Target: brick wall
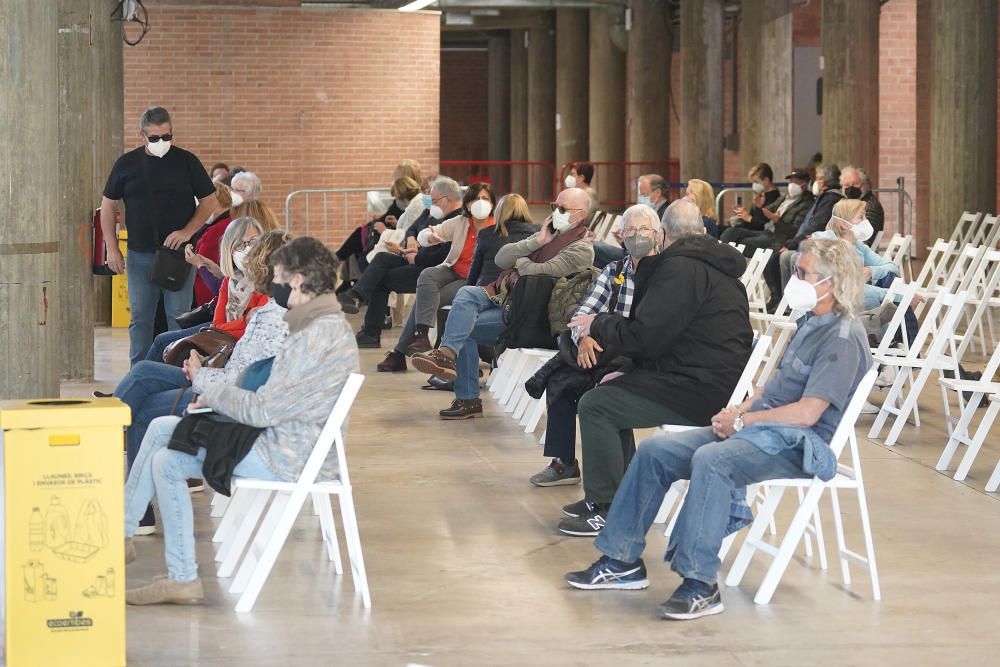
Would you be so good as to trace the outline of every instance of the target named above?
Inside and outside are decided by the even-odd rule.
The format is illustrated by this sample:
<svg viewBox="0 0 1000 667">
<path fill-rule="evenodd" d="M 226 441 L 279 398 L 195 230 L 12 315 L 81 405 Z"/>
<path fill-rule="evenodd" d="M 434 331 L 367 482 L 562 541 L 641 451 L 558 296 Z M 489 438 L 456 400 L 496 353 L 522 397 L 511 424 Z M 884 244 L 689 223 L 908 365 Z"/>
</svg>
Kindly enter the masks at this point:
<svg viewBox="0 0 1000 667">
<path fill-rule="evenodd" d="M 488 50 L 442 50 L 441 57 L 441 78 L 440 159 L 445 160 L 488 160 L 488 120 L 487 116 L 488 94 Z"/>
<path fill-rule="evenodd" d="M 147 0 L 152 30 L 138 47 L 125 47 L 125 91 L 126 147 L 139 146 L 136 121 L 147 104 L 160 104 L 172 111 L 177 144 L 195 152 L 208 167 L 217 160 L 246 167 L 260 175 L 264 185 L 262 199 L 282 216 L 285 196 L 294 189 L 388 186 L 394 166 L 401 158 L 416 158 L 428 172 L 436 171 L 439 145 L 439 17 L 432 14 L 408 14 L 392 11 L 300 8 L 298 0 L 213 0 L 212 4 L 161 0 Z M 364 213 L 364 196 L 351 195 L 346 206 L 342 196 L 329 198 L 325 208 L 320 200 L 293 209 L 293 231 L 311 233 L 335 243 L 355 226 Z"/>
</svg>

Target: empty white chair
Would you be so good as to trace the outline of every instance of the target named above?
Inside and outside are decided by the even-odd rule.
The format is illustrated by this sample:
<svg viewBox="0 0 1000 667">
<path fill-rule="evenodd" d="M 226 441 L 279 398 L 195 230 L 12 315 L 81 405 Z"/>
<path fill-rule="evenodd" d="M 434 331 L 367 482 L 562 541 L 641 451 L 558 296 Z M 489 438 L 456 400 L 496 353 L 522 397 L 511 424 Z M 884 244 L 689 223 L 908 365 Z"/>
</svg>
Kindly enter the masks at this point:
<svg viewBox="0 0 1000 667">
<path fill-rule="evenodd" d="M 770 555 L 773 559 L 754 597 L 756 604 L 768 604 L 811 520 L 817 513 L 822 494 L 829 489 L 831 500 L 840 562 L 845 586 L 850 585 L 849 563 L 853 562 L 868 568 L 874 600 L 881 598 L 876 564 L 874 545 L 862 475 L 855 425 L 867 396 L 877 376 L 877 368 L 872 368 L 863 377 L 829 445 L 838 460 L 837 474 L 829 481 L 825 482 L 817 478 L 768 480 L 766 496 L 724 582 L 729 586 L 738 586 L 754 556 L 759 552 Z M 846 546 L 838 494 L 839 489 L 852 489 L 856 491 L 865 547 L 864 555 L 849 550 Z M 797 509 L 777 548 L 762 539 L 786 488 L 804 489 Z M 843 461 L 843 451 L 849 450 L 850 461 Z"/>
<path fill-rule="evenodd" d="M 353 581 L 365 607 L 372 606 L 362 551 L 344 445 L 343 426 L 364 380 L 364 375 L 351 374 L 346 382 L 297 482 L 284 482 L 237 478 L 233 480 L 234 495 L 226 512 L 227 518 L 233 511 L 240 519 L 238 529 L 224 539 L 225 556 L 219 570 L 219 577 L 228 576 L 237 560 L 241 565 L 229 591 L 242 594 L 234 608 L 240 612 L 251 610 L 307 497 L 312 494 L 323 498 L 318 507 L 328 552 L 338 574 L 342 572 L 335 525 L 329 496 L 338 496 Z M 338 479 L 318 482 L 317 476 L 330 451 L 335 446 L 339 469 Z M 256 527 L 256 534 L 241 562 L 239 557 Z"/>
<path fill-rule="evenodd" d="M 948 241 L 955 243 L 959 247 L 970 242 L 976 233 L 983 217 L 983 213 L 972 213 L 964 210 Z"/>
<path fill-rule="evenodd" d="M 949 410 L 947 415 L 950 433 L 950 437 L 935 467 L 940 471 L 946 470 L 959 445 L 965 445 L 967 450 L 954 475 L 954 479 L 959 480 L 965 479 L 993 424 L 1000 409 L 1000 402 L 987 400 L 993 396 L 1000 395 L 1000 383 L 992 381 L 1000 367 L 1000 346 L 994 350 L 979 381 L 943 377 L 939 379 L 946 406 Z M 974 435 L 971 432 L 971 426 L 977 414 L 981 401 L 988 401 L 988 406 Z M 960 412 L 957 419 L 952 418 L 947 393 L 956 393 Z"/>
<path fill-rule="evenodd" d="M 894 445 L 932 372 L 950 371 L 956 372 L 954 329 L 965 305 L 967 292 L 956 294 L 942 293 L 934 300 L 913 342 L 904 355 L 886 354 L 875 354 L 876 363 L 893 366 L 900 370 L 889 389 L 889 393 L 869 433 L 869 438 L 877 438 L 890 415 L 895 415 L 895 420 L 885 441 L 885 445 L 890 447 Z M 909 390 L 904 393 L 909 370 L 917 373 Z M 926 344 L 926 353 L 920 353 Z"/>
</svg>

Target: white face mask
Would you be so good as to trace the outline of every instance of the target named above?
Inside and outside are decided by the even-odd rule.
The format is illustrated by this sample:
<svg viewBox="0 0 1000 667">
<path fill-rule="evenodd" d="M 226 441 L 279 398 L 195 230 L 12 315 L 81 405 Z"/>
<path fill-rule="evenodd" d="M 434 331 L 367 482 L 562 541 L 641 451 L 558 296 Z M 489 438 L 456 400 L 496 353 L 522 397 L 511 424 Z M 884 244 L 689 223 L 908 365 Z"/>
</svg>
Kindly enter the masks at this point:
<svg viewBox="0 0 1000 667">
<path fill-rule="evenodd" d="M 788 196 L 792 199 L 796 199 L 801 196 L 803 191 L 802 187 L 798 184 L 791 181 L 788 185 Z"/>
<path fill-rule="evenodd" d="M 866 217 L 857 224 L 852 226 L 852 230 L 856 240 L 863 243 L 870 239 L 874 234 L 874 230 L 872 225 Z"/>
<path fill-rule="evenodd" d="M 246 259 L 248 254 L 248 250 L 238 250 L 233 253 L 233 263 L 236 268 L 241 272 L 245 273 L 246 269 Z"/>
<path fill-rule="evenodd" d="M 577 178 L 571 175 L 567 175 L 564 180 L 565 188 L 575 188 L 577 185 Z"/>
<path fill-rule="evenodd" d="M 444 218 L 444 213 L 442 209 L 435 204 L 430 207 L 429 213 L 432 218 L 440 220 Z"/>
<path fill-rule="evenodd" d="M 819 185 L 818 181 L 813 181 L 811 190 L 813 194 L 813 195 L 818 197 L 821 193 L 822 192 Z"/>
<path fill-rule="evenodd" d="M 233 192 L 230 193 L 232 203 L 232 207 L 236 207 L 242 204 L 244 201 L 243 197 L 239 193 Z"/>
<path fill-rule="evenodd" d="M 470 211 L 473 217 L 478 220 L 484 220 L 488 218 L 492 209 L 492 206 L 489 201 L 478 199 L 470 205 Z"/>
<path fill-rule="evenodd" d="M 752 185 L 752 191 L 757 195 L 764 193 L 764 187 L 762 183 L 758 182 L 754 182 Z"/>
<path fill-rule="evenodd" d="M 169 150 L 172 142 L 160 139 L 162 140 L 155 142 L 147 142 L 147 149 L 149 153 L 159 158 L 163 158 Z"/>
<path fill-rule="evenodd" d="M 804 280 L 799 278 L 793 274 L 790 279 L 785 288 L 784 293 L 787 298 L 788 305 L 792 310 L 801 311 L 810 311 L 815 308 L 820 298 L 824 298 L 831 293 L 828 293 L 819 298 L 817 294 L 816 286 L 829 280 L 829 278 L 825 278 L 815 284 L 810 283 Z"/>
<path fill-rule="evenodd" d="M 563 232 L 570 228 L 572 224 L 570 220 L 571 215 L 568 211 L 564 213 L 558 210 L 552 211 L 552 225 L 555 230 L 559 232 Z"/>
</svg>

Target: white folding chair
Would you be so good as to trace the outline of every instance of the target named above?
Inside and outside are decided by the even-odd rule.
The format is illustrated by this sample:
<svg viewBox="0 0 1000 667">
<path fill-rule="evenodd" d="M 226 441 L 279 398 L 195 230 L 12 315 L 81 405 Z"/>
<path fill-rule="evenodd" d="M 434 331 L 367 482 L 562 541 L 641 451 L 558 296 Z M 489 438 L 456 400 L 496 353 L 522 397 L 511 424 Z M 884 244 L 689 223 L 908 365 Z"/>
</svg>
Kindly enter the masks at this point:
<svg viewBox="0 0 1000 667">
<path fill-rule="evenodd" d="M 335 522 L 329 496 L 338 495 L 353 582 L 366 608 L 370 608 L 371 602 L 344 446 L 343 426 L 364 380 L 362 374 L 350 374 L 297 481 L 284 482 L 239 478 L 233 480 L 234 495 L 226 512 L 227 519 L 232 511 L 238 519 L 237 529 L 224 540 L 225 553 L 219 568 L 219 577 L 228 577 L 238 562 L 240 566 L 229 592 L 241 594 L 235 608 L 237 612 L 251 611 L 268 576 L 307 497 L 323 498 L 318 507 L 329 558 L 334 562 L 337 575 L 342 572 Z M 320 482 L 316 479 L 330 451 L 335 446 L 339 470 L 338 479 Z M 240 557 L 256 527 L 256 534 L 242 559 Z"/>
<path fill-rule="evenodd" d="M 889 260 L 896 264 L 902 273 L 900 277 L 908 280 L 912 280 L 912 267 L 910 258 L 913 239 L 911 235 L 902 235 L 897 233 L 893 235 L 885 249 L 881 252 L 881 257 Z"/>
<path fill-rule="evenodd" d="M 991 428 L 1000 409 L 1000 402 L 988 400 L 996 395 L 1000 395 L 1000 383 L 993 381 L 1000 367 L 1000 346 L 993 351 L 980 381 L 941 377 L 939 381 L 944 395 L 950 437 L 935 467 L 939 472 L 947 469 L 960 444 L 968 447 L 954 475 L 954 479 L 960 481 L 965 479 Z M 974 435 L 971 432 L 970 427 L 978 411 L 981 401 L 987 401 L 989 405 Z M 960 412 L 958 419 L 951 417 L 948 391 L 956 394 Z"/>
<path fill-rule="evenodd" d="M 943 291 L 935 298 L 914 340 L 904 355 L 888 354 L 875 354 L 876 363 L 895 366 L 899 371 L 878 414 L 868 435 L 869 438 L 877 439 L 889 415 L 895 415 L 895 420 L 885 441 L 885 445 L 889 447 L 894 445 L 932 372 L 956 371 L 954 329 L 965 305 L 968 293 L 951 294 Z M 909 371 L 917 373 L 909 390 L 904 393 Z M 921 353 L 926 344 L 926 354 Z"/>
<path fill-rule="evenodd" d="M 983 323 L 984 318 L 990 333 L 990 346 L 996 346 L 996 334 L 994 328 L 992 314 L 993 309 L 1000 307 L 1000 299 L 997 295 L 1000 288 L 1000 250 L 986 249 L 976 269 L 966 282 L 969 298 L 964 313 L 966 326 L 963 334 L 955 336 L 961 341 L 957 354 L 960 363 L 975 335 L 975 331 L 979 330 L 980 348 L 983 357 L 988 355 L 986 339 Z"/>
<path fill-rule="evenodd" d="M 746 289 L 751 312 L 766 313 L 767 295 L 763 278 L 763 272 L 774 251 L 770 249 L 758 249 L 747 263 L 747 267 L 740 279 Z"/>
<path fill-rule="evenodd" d="M 970 242 L 970 240 L 974 237 L 983 217 L 983 213 L 972 213 L 968 211 L 964 211 L 961 216 L 948 241 L 955 243 L 959 247 Z"/>
<path fill-rule="evenodd" d="M 946 276 L 953 256 L 958 246 L 954 240 L 947 242 L 938 238 L 929 250 L 928 255 L 915 282 L 923 294 L 939 289 Z"/>
<path fill-rule="evenodd" d="M 996 215 L 984 214 L 978 226 L 969 243 L 973 245 L 988 245 L 988 241 L 996 238 L 998 231 L 998 219 Z"/>
<path fill-rule="evenodd" d="M 764 483 L 768 489 L 764 500 L 725 580 L 726 586 L 738 586 L 755 554 L 761 551 L 773 559 L 754 597 L 756 604 L 768 604 L 810 522 L 817 513 L 823 492 L 829 489 L 844 585 L 850 585 L 849 561 L 868 568 L 874 600 L 880 600 L 880 592 L 874 548 L 855 429 L 856 422 L 877 375 L 877 368 L 872 368 L 865 374 L 853 396 L 829 445 L 838 460 L 837 473 L 831 480 L 824 482 L 817 478 L 768 480 Z M 838 494 L 838 489 L 852 489 L 856 491 L 865 545 L 864 555 L 851 551 L 846 546 Z M 768 527 L 785 490 L 792 487 L 805 490 L 792 520 L 777 547 L 763 540 L 763 532 Z M 845 448 L 849 449 L 850 461 L 846 462 L 841 459 Z"/>
<path fill-rule="evenodd" d="M 918 293 L 928 300 L 917 305 L 914 309 L 917 316 L 921 316 L 929 301 L 940 292 L 948 292 L 953 294 L 967 289 L 967 285 L 971 280 L 987 249 L 983 246 L 975 246 L 966 244 L 955 256 L 950 269 L 941 282 L 940 286 L 935 285 L 925 288 L 918 288 Z"/>
</svg>

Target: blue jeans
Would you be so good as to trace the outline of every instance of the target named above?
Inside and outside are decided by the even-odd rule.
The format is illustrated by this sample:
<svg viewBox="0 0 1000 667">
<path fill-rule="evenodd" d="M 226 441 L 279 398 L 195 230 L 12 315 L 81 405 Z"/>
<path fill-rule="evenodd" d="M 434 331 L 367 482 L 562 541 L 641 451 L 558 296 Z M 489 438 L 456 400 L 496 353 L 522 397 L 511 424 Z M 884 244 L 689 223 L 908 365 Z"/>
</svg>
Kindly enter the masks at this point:
<svg viewBox="0 0 1000 667">
<path fill-rule="evenodd" d="M 162 363 L 164 359 L 164 352 L 169 345 L 176 341 L 199 332 L 200 330 L 208 325 L 203 324 L 185 329 L 179 329 L 165 332 L 156 336 L 144 358 L 144 360 Z"/>
<path fill-rule="evenodd" d="M 196 273 L 193 269 L 188 272 L 188 278 L 183 288 L 176 292 L 164 290 L 149 281 L 149 273 L 156 254 L 129 250 L 126 257 L 129 304 L 131 315 L 129 327 L 130 347 L 130 359 L 132 366 L 144 358 L 153 340 L 154 325 L 159 298 L 162 294 L 168 327 L 171 331 L 179 329 L 176 318 L 190 310 L 193 298 L 193 286 Z"/>
<path fill-rule="evenodd" d="M 626 562 L 633 562 L 641 556 L 645 546 L 645 537 L 662 503 L 665 493 L 676 480 L 690 479 L 687 494 L 671 538 L 671 545 L 677 544 L 672 557 L 672 569 L 683 577 L 714 584 L 721 564 L 718 555 L 729 524 L 734 489 L 770 479 L 811 477 L 802 471 L 802 449 L 786 449 L 775 455 L 767 454 L 751 442 L 735 436 L 719 442 L 709 426 L 675 434 L 656 435 L 641 443 L 617 491 L 608 514 L 606 525 L 595 541 L 595 547 L 607 556 Z"/>
<path fill-rule="evenodd" d="M 194 542 L 193 509 L 186 479 L 201 477 L 205 453 L 204 449 L 199 450 L 198 457 L 166 448 L 180 417 L 162 417 L 153 421 L 148 430 L 135 463 L 129 474 L 125 489 L 125 538 L 131 538 L 154 495 L 159 503 L 165 546 L 165 558 L 169 579 L 186 582 L 198 578 Z M 251 450 L 234 469 L 234 476 L 268 480 L 276 479 L 255 450 Z"/>
<path fill-rule="evenodd" d="M 128 405 L 132 412 L 132 423 L 126 430 L 126 442 L 128 469 L 130 470 L 135 460 L 149 424 L 156 418 L 173 414 L 179 415 L 191 400 L 190 385 L 181 368 L 159 362 L 143 360 L 132 367 L 116 388 L 113 395 Z M 186 387 L 186 395 L 178 399 L 179 392 Z M 176 402 L 178 408 L 171 414 L 171 409 Z"/>
<path fill-rule="evenodd" d="M 616 262 L 624 258 L 625 252 L 623 248 L 610 244 L 602 242 L 593 242 L 595 256 L 593 264 L 596 268 L 601 269 L 613 262 Z"/>
<path fill-rule="evenodd" d="M 457 354 L 455 389 L 456 398 L 464 400 L 479 398 L 479 365 L 478 344 L 493 345 L 505 328 L 500 308 L 492 302 L 486 292 L 480 287 L 467 286 L 460 288 L 452 303 L 441 344 Z"/>
</svg>

